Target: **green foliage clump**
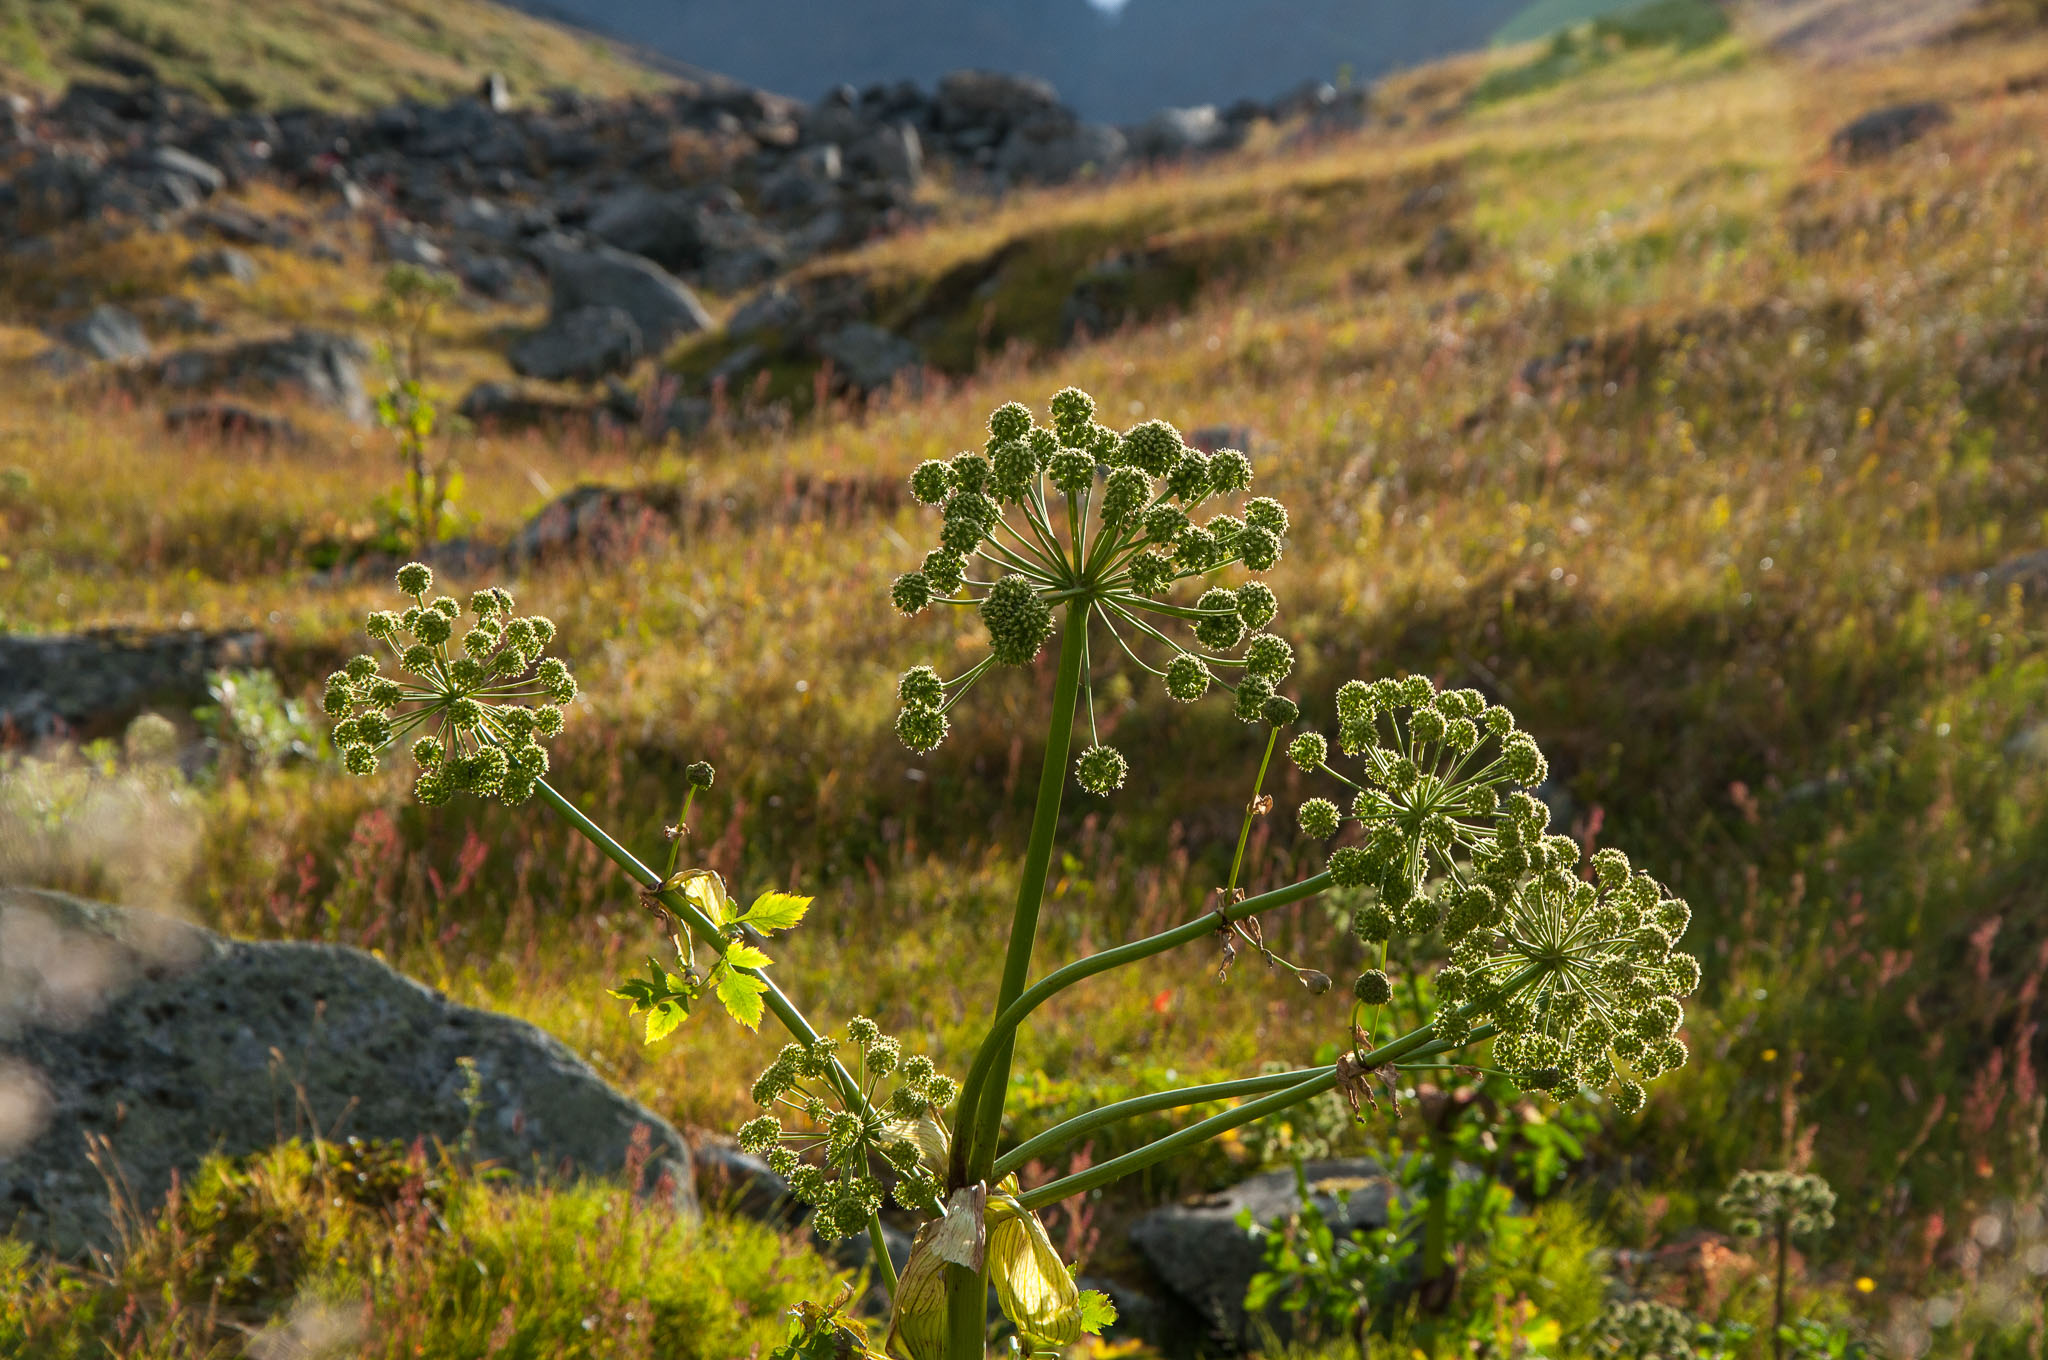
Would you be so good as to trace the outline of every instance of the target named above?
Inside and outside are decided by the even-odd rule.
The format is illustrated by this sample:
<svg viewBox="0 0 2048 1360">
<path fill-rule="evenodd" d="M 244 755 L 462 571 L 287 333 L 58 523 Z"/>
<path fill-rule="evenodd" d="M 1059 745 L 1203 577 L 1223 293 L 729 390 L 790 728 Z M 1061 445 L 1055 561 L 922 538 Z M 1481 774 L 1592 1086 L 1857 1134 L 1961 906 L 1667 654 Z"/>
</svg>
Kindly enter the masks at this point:
<svg viewBox="0 0 2048 1360">
<path fill-rule="evenodd" d="M 492 1170 L 416 1146 L 353 1140 L 343 1143 L 293 1140 L 245 1158 L 211 1157 L 160 1210 L 146 1216 L 120 1205 L 125 1246 L 101 1268 L 40 1259 L 19 1239 L 0 1239 L 0 1353 L 23 1360 L 70 1360 L 87 1355 L 221 1357 L 324 1344 L 366 1357 L 560 1356 L 580 1360 L 631 1353 L 720 1360 L 781 1339 L 784 1314 L 804 1299 L 829 1293 L 835 1275 L 820 1259 L 752 1222 L 685 1218 L 658 1189 L 644 1198 L 618 1186 L 589 1182 L 534 1188 L 506 1188 Z M 628 1167 L 637 1176 L 647 1148 L 640 1142 Z"/>
</svg>

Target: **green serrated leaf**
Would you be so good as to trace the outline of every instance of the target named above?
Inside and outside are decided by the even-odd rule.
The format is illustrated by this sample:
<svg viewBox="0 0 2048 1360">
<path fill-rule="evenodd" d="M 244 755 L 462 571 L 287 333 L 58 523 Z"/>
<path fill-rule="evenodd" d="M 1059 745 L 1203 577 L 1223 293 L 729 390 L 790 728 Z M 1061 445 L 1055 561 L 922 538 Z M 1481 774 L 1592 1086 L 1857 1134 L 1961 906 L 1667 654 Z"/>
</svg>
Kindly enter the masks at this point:
<svg viewBox="0 0 2048 1360">
<path fill-rule="evenodd" d="M 757 1029 L 764 1012 L 763 996 L 768 988 L 764 981 L 729 966 L 721 966 L 716 971 L 716 996 L 734 1020 L 751 1030 Z"/>
<path fill-rule="evenodd" d="M 616 988 L 608 989 L 608 994 L 614 997 L 631 1003 L 631 1013 L 636 1013 L 652 1004 L 655 997 L 654 989 L 644 980 L 635 978 L 625 980 Z"/>
<path fill-rule="evenodd" d="M 1116 1322 L 1118 1315 L 1116 1307 L 1108 1295 L 1100 1291 L 1088 1290 L 1080 1292 L 1081 1330 L 1085 1333 L 1098 1336 L 1110 1325 Z"/>
<path fill-rule="evenodd" d="M 679 1026 L 688 1014 L 686 1005 L 680 999 L 662 999 L 649 1010 L 646 1023 L 646 1043 L 651 1045 L 666 1037 Z"/>
<path fill-rule="evenodd" d="M 743 942 L 734 942 L 729 947 L 724 956 L 726 962 L 732 967 L 761 969 L 772 965 L 772 958 L 758 948 Z"/>
<path fill-rule="evenodd" d="M 805 917 L 814 899 L 810 897 L 772 891 L 761 894 L 740 920 L 762 932 L 793 928 Z"/>
</svg>

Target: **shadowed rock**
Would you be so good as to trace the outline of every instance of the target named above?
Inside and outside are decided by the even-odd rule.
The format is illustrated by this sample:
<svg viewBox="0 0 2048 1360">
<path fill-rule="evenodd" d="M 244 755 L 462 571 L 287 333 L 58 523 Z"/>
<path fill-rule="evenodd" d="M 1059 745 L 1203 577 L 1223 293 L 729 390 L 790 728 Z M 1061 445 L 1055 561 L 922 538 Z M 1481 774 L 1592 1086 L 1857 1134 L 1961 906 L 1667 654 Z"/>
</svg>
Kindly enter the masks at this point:
<svg viewBox="0 0 2048 1360">
<path fill-rule="evenodd" d="M 522 1176 L 620 1172 L 636 1125 L 653 1135 L 649 1179 L 665 1177 L 684 1208 L 696 1210 L 689 1148 L 666 1121 L 607 1086 L 570 1049 L 524 1021 L 453 1004 L 359 950 L 323 944 L 235 941 L 154 913 L 124 910 L 44 892 L 13 891 L 0 898 L 0 1068 L 11 1074 L 13 1147 L 0 1147 L 0 1226 L 67 1256 L 112 1243 L 106 1186 L 86 1155 L 88 1134 L 106 1135 L 137 1206 L 149 1210 L 211 1151 L 245 1155 L 298 1132 L 456 1143 L 472 1123 L 464 1097 L 470 1059 L 480 1088 L 473 1126 L 474 1151 Z"/>
</svg>

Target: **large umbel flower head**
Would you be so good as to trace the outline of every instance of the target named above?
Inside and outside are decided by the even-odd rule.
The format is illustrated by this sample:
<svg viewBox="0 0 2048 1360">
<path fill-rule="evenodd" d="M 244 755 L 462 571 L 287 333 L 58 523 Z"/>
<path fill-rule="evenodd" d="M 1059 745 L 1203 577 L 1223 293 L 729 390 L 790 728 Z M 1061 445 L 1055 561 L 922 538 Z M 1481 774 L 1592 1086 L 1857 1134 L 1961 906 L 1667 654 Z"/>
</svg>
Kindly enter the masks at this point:
<svg viewBox="0 0 2048 1360">
<path fill-rule="evenodd" d="M 890 594 L 899 611 L 911 616 L 935 605 L 976 609 L 987 632 L 989 655 L 949 680 L 927 666 L 914 667 L 900 679 L 897 733 L 911 750 L 927 752 L 945 740 L 950 710 L 993 665 L 1029 665 L 1054 633 L 1054 607 L 1080 601 L 1087 609 L 1089 639 L 1106 635 L 1136 665 L 1159 678 L 1172 698 L 1191 703 L 1216 685 L 1232 694 L 1235 713 L 1244 721 L 1283 725 L 1294 720 L 1295 706 L 1274 692 L 1294 666 L 1291 646 L 1263 630 L 1278 610 L 1273 592 L 1257 579 L 1229 588 L 1214 584 L 1190 601 L 1174 602 L 1175 590 L 1238 565 L 1257 575 L 1278 563 L 1288 528 L 1287 511 L 1274 499 L 1251 496 L 1252 462 L 1242 451 L 1195 451 L 1167 422 L 1150 419 L 1120 434 L 1096 422 L 1093 398 L 1071 387 L 1053 396 L 1050 426 L 1040 426 L 1022 403 L 1008 403 L 991 414 L 985 448 L 922 464 L 910 476 L 912 494 L 943 514 L 939 540 L 918 569 L 896 578 Z M 1095 739 L 1075 762 L 1078 781 L 1091 792 L 1106 793 L 1122 785 L 1128 770 L 1122 754 Z M 1219 500 L 1238 504 L 1200 519 L 1194 512 Z M 1093 736 L 1092 686 L 1087 701 Z"/>
<path fill-rule="evenodd" d="M 1297 735 L 1288 754 L 1305 773 L 1330 775 L 1352 789 L 1351 816 L 1364 841 L 1332 851 L 1327 865 L 1334 883 L 1369 894 L 1354 916 L 1355 933 L 1384 960 L 1392 940 L 1440 936 L 1450 960 L 1436 975 L 1437 1037 L 1461 1044 L 1480 1026 L 1492 1025 L 1494 1060 L 1528 1089 L 1613 1086 L 1616 1108 L 1634 1114 L 1646 1100 L 1643 1083 L 1685 1062 L 1680 1000 L 1699 985 L 1700 964 L 1674 947 L 1690 920 L 1690 910 L 1612 848 L 1593 856 L 1590 880 L 1577 875 L 1582 850 L 1572 838 L 1547 834 L 1549 810 L 1527 792 L 1548 773 L 1541 751 L 1506 710 L 1470 690 L 1438 691 L 1426 677 L 1350 682 L 1338 691 L 1339 748 L 1361 767 L 1356 781 L 1332 766 L 1329 741 L 1314 731 Z M 1304 802 L 1298 820 L 1310 836 L 1334 836 L 1347 821 L 1330 798 Z M 1384 1004 L 1392 990 L 1377 968 L 1363 976 L 1355 992 L 1363 1005 Z"/>
<path fill-rule="evenodd" d="M 412 601 L 403 612 L 379 611 L 368 615 L 365 631 L 388 650 L 402 679 L 385 677 L 376 655 L 360 654 L 327 679 L 323 701 L 345 769 L 356 775 L 373 774 L 385 749 L 412 736 L 411 755 L 420 769 L 414 792 L 421 803 L 434 806 L 464 791 L 517 804 L 529 798 L 550 764 L 542 742 L 563 730 L 562 706 L 576 695 L 576 684 L 564 662 L 542 655 L 556 630 L 544 616 L 514 617 L 512 595 L 496 587 L 473 592 L 469 603 L 470 625 L 456 637 L 465 610 L 450 596 L 427 597 L 434 581 L 429 567 L 412 562 L 397 572 L 397 588 Z"/>
<path fill-rule="evenodd" d="M 1782 1231 L 1790 1237 L 1824 1233 L 1833 1227 L 1836 1195 L 1822 1177 L 1808 1173 L 1749 1170 L 1737 1174 L 1720 1200 L 1721 1211 L 1729 1216 L 1732 1232 L 1745 1237 L 1772 1236 Z"/>
</svg>

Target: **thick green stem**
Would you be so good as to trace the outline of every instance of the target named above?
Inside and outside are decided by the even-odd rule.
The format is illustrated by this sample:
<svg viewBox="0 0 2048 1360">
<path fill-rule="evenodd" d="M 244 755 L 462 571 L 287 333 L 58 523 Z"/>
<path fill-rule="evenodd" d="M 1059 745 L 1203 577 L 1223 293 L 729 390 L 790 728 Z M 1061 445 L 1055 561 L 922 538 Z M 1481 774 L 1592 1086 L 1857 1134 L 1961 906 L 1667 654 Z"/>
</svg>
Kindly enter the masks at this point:
<svg viewBox="0 0 2048 1360">
<path fill-rule="evenodd" d="M 655 889 L 665 881 L 544 780 L 536 783 L 537 795 L 644 888 Z M 764 983 L 766 1007 L 793 1037 L 806 1044 L 816 1042 L 820 1035 L 774 981 L 758 970 L 741 969 Z M 657 895 L 665 907 L 685 924 L 695 938 L 722 956 L 730 944 L 721 931 L 677 890 L 664 890 Z M 870 1237 L 878 1275 L 886 1282 L 892 1295 L 896 1286 L 896 1274 L 881 1233 L 878 1219 L 871 1216 Z M 867 1101 L 851 1074 L 834 1059 L 834 1081 L 847 1105 L 856 1110 L 867 1110 Z"/>
<path fill-rule="evenodd" d="M 1029 969 L 1067 774 L 1067 761 L 1084 665 L 1086 631 L 1092 606 L 1087 598 L 1077 598 L 1066 604 L 1051 717 L 1031 829 L 1017 894 L 1006 958 L 995 1009 L 1000 1017 L 1023 992 Z M 988 1180 L 1000 1129 L 1014 1039 L 1014 1025 L 998 1039 L 992 1032 L 980 1051 L 988 1057 L 983 1083 L 971 1091 L 964 1089 L 957 1104 L 948 1182 L 953 1188 Z M 948 1360 L 981 1360 L 986 1340 L 986 1275 L 950 1265 L 946 1271 L 948 1316 L 947 1349 Z"/>
<path fill-rule="evenodd" d="M 1026 986 L 1067 773 L 1067 761 L 1082 674 L 1089 606 L 1083 599 L 1067 604 L 1051 716 L 1031 830 L 1021 873 L 1006 956 L 995 1009 L 999 1018 L 1016 1000 Z M 985 1040 L 982 1052 L 989 1054 L 988 1079 L 975 1093 L 964 1090 L 956 1111 L 949 1184 L 956 1188 L 987 1178 L 998 1137 L 1014 1039 L 1014 1028 Z"/>
<path fill-rule="evenodd" d="M 878 1277 L 882 1280 L 889 1295 L 893 1298 L 898 1289 L 899 1282 L 897 1273 L 887 1248 L 878 1212 L 870 1212 L 867 1228 L 870 1237 L 871 1251 Z"/>
<path fill-rule="evenodd" d="M 1789 1236 L 1787 1221 L 1781 1218 L 1776 1227 L 1776 1262 L 1772 1340 L 1772 1353 L 1775 1360 L 1783 1360 Z"/>
<path fill-rule="evenodd" d="M 1422 1248 L 1421 1277 L 1425 1284 L 1424 1296 L 1430 1295 L 1427 1285 L 1441 1278 L 1447 1265 L 1447 1249 L 1451 1151 L 1448 1137 L 1441 1130 L 1433 1131 L 1430 1137 L 1429 1162 L 1425 1176 L 1424 1191 L 1427 1200 Z"/>
<path fill-rule="evenodd" d="M 1217 1083 L 1177 1088 L 1122 1100 L 1071 1118 L 1037 1135 L 997 1158 L 992 1171 L 998 1179 L 1020 1168 L 1033 1159 L 1059 1151 L 1093 1130 L 1147 1113 L 1266 1093 L 1335 1070 L 1330 1067 L 1291 1071 Z"/>
</svg>

